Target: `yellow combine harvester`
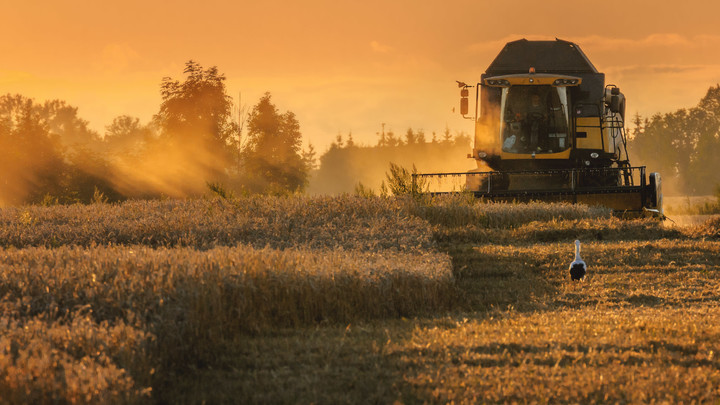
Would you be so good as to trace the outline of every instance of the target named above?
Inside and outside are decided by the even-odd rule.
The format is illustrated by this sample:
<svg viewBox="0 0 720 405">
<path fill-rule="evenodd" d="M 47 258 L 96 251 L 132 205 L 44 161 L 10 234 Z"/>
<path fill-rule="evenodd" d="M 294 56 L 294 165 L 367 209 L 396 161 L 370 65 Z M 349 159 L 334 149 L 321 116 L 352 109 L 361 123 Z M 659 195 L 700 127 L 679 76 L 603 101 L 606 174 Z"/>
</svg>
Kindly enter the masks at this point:
<svg viewBox="0 0 720 405">
<path fill-rule="evenodd" d="M 523 39 L 506 44 L 475 86 L 458 82 L 461 89 L 461 114 L 475 122 L 474 148 L 468 156 L 476 160 L 478 168 L 467 173 L 427 173 L 414 175 L 414 181 L 428 186 L 433 193 L 457 191 L 458 179 L 464 179 L 462 188 L 483 198 L 505 201 L 565 201 L 607 206 L 617 212 L 662 214 L 662 199 L 660 175 L 655 173 L 646 174 L 645 167 L 632 167 L 628 159 L 624 126 L 625 112 L 625 98 L 617 86 L 605 84 L 605 74 L 598 72 L 577 44 L 565 41 L 530 41 Z M 474 117 L 467 117 L 469 90 L 472 86 L 476 88 Z M 443 189 L 440 184 L 454 178 L 454 190 Z"/>
</svg>

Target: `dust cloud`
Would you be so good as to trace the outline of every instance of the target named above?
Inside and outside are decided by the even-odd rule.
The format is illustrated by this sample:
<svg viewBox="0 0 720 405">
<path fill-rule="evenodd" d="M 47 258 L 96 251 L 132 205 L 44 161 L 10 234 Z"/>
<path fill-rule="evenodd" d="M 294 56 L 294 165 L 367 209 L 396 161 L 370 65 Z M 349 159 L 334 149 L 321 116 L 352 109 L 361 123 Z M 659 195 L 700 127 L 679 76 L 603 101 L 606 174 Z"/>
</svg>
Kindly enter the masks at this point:
<svg viewBox="0 0 720 405">
<path fill-rule="evenodd" d="M 475 149 L 483 151 L 489 154 L 500 154 L 501 148 L 499 137 L 501 120 L 500 107 L 496 104 L 492 103 L 485 97 L 483 97 L 483 113 L 476 123 L 475 138 Z M 487 167 L 482 161 L 478 161 L 479 167 Z"/>
<path fill-rule="evenodd" d="M 409 170 L 415 167 L 420 173 L 443 172 L 466 172 L 476 166 L 475 161 L 466 157 L 471 151 L 470 139 L 464 136 L 456 138 L 453 142 L 439 142 L 394 146 L 356 146 L 341 148 L 331 148 L 320 159 L 320 167 L 311 177 L 309 187 L 309 194 L 334 194 L 347 192 L 351 194 L 359 183 L 377 193 L 386 177 L 391 162 Z"/>
<path fill-rule="evenodd" d="M 200 142 L 186 142 L 181 144 L 177 143 L 156 144 L 151 146 L 139 155 L 115 155 L 110 159 L 111 167 L 109 181 L 122 195 L 129 197 L 141 197 L 162 195 L 172 197 L 185 197 L 202 193 L 207 190 L 207 182 L 221 182 L 227 178 L 224 172 L 226 165 L 223 160 L 218 158 L 216 152 L 204 147 Z"/>
</svg>

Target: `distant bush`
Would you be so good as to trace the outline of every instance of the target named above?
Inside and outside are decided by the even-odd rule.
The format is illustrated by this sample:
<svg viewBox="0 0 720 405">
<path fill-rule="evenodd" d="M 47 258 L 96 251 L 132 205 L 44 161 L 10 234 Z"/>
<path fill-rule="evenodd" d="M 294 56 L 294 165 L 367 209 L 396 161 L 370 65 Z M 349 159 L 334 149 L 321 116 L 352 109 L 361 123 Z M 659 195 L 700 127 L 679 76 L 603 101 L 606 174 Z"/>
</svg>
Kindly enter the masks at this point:
<svg viewBox="0 0 720 405">
<path fill-rule="evenodd" d="M 362 182 L 358 182 L 355 187 L 354 192 L 355 195 L 362 197 L 370 198 L 376 196 L 374 190 L 369 187 L 365 186 Z"/>
<path fill-rule="evenodd" d="M 392 194 L 396 196 L 411 195 L 418 195 L 426 191 L 426 187 L 427 185 L 423 178 L 413 178 L 413 175 L 419 173 L 413 164 L 412 172 L 403 167 L 391 162 L 389 165 L 389 170 L 386 174 L 386 183 L 384 183 Z"/>
</svg>

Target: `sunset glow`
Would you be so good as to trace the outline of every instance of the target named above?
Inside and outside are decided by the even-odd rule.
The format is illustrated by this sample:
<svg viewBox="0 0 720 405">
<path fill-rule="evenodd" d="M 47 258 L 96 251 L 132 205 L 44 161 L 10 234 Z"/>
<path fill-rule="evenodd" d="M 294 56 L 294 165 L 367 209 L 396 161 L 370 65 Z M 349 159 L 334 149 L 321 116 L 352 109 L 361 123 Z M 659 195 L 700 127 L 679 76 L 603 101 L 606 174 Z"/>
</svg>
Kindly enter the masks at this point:
<svg viewBox="0 0 720 405">
<path fill-rule="evenodd" d="M 227 78 L 227 89 L 236 102 L 241 93 L 243 104 L 252 105 L 268 90 L 281 109 L 296 112 L 305 139 L 322 151 L 338 134 L 351 132 L 358 143 L 374 143 L 382 122 L 398 133 L 410 127 L 440 132 L 448 125 L 453 131 L 472 130 L 453 110 L 459 102 L 454 80 L 475 81 L 506 42 L 520 38 L 537 39 L 560 38 L 578 43 L 608 81 L 621 87 L 628 98 L 628 112 L 646 115 L 695 105 L 710 85 L 720 82 L 720 31 L 715 20 L 720 4 L 709 1 L 685 1 L 680 8 L 668 2 L 604 1 L 601 10 L 597 4 L 559 1 L 516 1 L 512 7 L 474 1 L 432 2 L 393 1 L 333 2 L 327 0 L 247 2 L 204 1 L 199 9 L 197 3 L 183 0 L 171 3 L 131 1 L 111 3 L 77 0 L 69 2 L 15 1 L 5 7 L 0 27 L 1 41 L 0 89 L 4 93 L 18 93 L 41 100 L 60 99 L 79 108 L 79 115 L 101 134 L 115 116 L 127 114 L 148 122 L 160 104 L 159 83 L 164 76 L 178 77 L 186 60 L 193 59 L 206 66 L 216 66 Z"/>
<path fill-rule="evenodd" d="M 121 0 L 0 0 L 0 191 L 0 404 L 115 403 L 289 404 L 720 403 L 720 0 L 511 0 Z"/>
</svg>

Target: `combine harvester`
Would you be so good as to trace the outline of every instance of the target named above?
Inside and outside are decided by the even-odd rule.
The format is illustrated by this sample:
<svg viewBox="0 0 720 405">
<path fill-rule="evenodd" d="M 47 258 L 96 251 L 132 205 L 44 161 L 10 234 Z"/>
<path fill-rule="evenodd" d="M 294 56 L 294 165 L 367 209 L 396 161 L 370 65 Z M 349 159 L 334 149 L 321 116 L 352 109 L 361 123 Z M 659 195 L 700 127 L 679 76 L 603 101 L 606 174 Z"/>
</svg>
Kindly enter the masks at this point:
<svg viewBox="0 0 720 405">
<path fill-rule="evenodd" d="M 414 189 L 422 188 L 432 194 L 441 194 L 463 190 L 492 201 L 528 201 L 567 202 L 606 206 L 618 214 L 663 216 L 660 174 L 647 173 L 645 167 L 631 167 L 628 157 L 624 125 L 625 113 L 625 98 L 617 86 L 605 84 L 605 76 L 597 70 L 577 45 L 563 40 L 547 41 L 530 41 L 523 39 L 506 44 L 475 86 L 458 82 L 461 89 L 461 115 L 475 122 L 474 148 L 468 157 L 476 160 L 478 169 L 462 173 L 419 173 L 413 175 Z M 468 97 L 471 86 L 476 88 L 474 117 L 468 117 Z"/>
</svg>

